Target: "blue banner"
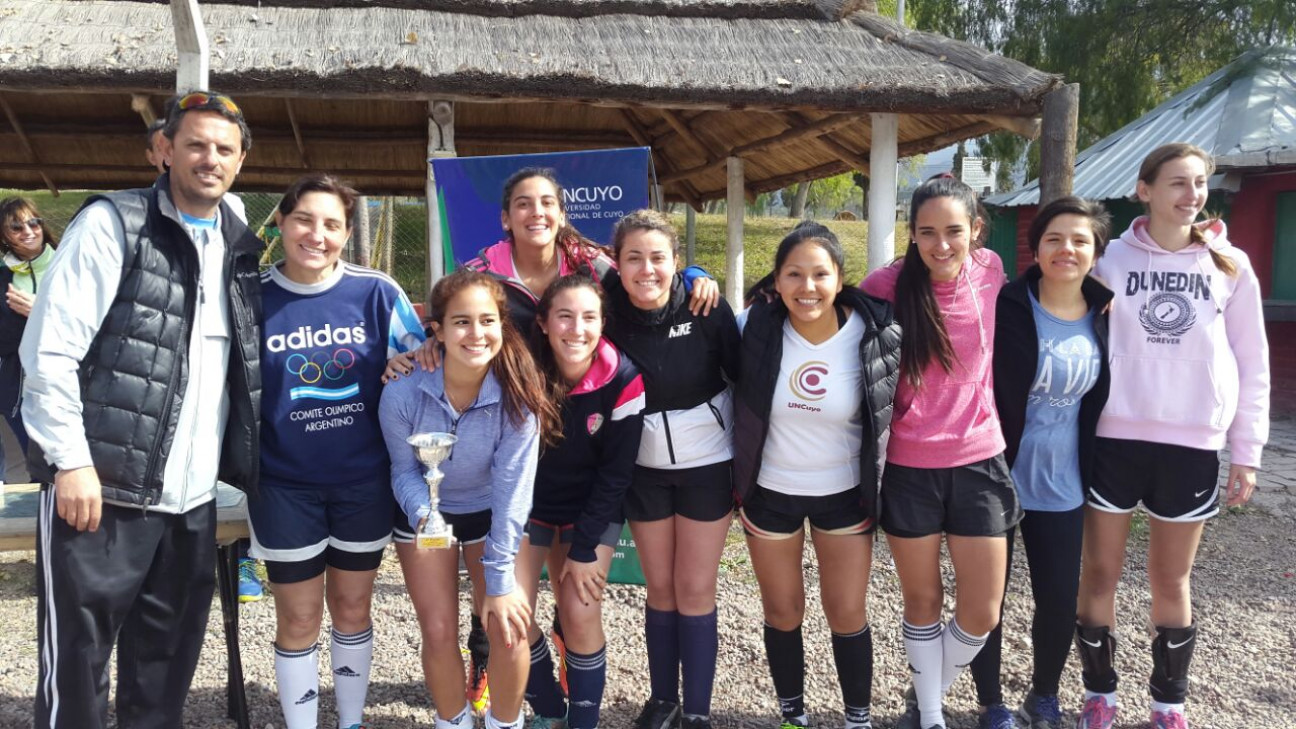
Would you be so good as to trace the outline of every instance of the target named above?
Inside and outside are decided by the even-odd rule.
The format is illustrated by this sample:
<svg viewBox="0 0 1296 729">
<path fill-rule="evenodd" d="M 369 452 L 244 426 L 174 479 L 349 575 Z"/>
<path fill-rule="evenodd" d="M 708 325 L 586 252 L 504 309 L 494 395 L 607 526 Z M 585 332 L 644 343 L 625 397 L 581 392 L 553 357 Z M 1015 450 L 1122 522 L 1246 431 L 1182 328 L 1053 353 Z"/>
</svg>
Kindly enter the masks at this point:
<svg viewBox="0 0 1296 729">
<path fill-rule="evenodd" d="M 502 238 L 501 203 L 504 182 L 516 171 L 525 167 L 545 167 L 553 169 L 564 188 L 564 201 L 568 219 L 583 235 L 602 244 L 610 244 L 613 226 L 626 213 L 649 206 L 649 178 L 650 148 L 636 148 L 536 154 L 432 159 L 431 163 L 449 230 L 455 265 L 476 257 L 479 251 Z"/>
</svg>

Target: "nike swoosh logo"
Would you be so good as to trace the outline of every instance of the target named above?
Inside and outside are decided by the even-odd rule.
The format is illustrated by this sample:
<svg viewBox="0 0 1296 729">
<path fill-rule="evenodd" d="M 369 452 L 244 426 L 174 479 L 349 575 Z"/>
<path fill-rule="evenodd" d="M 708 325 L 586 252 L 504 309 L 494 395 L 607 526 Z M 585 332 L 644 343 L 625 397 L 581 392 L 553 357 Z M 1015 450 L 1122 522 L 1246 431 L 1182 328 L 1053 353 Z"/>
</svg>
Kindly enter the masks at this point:
<svg viewBox="0 0 1296 729">
<path fill-rule="evenodd" d="M 1093 642 L 1080 638 L 1081 642 L 1091 647 L 1096 648 L 1101 648 L 1103 645 L 1101 641 Z"/>
<path fill-rule="evenodd" d="M 1194 495 L 1195 498 L 1199 498 L 1203 495 L 1207 493 L 1209 489 L 1208 490 L 1204 490 L 1199 492 L 1195 492 Z"/>
<path fill-rule="evenodd" d="M 1190 638 L 1179 643 L 1167 642 L 1167 647 L 1170 649 L 1177 649 L 1187 644 L 1193 640 Z"/>
</svg>

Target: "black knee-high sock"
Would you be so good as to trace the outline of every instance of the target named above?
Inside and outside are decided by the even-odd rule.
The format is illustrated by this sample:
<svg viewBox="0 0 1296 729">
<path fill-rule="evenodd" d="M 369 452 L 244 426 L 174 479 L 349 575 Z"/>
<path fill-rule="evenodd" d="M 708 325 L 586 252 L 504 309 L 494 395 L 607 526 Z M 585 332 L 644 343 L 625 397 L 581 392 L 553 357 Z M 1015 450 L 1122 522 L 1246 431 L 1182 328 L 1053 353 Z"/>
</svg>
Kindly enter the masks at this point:
<svg viewBox="0 0 1296 729">
<path fill-rule="evenodd" d="M 530 669 L 525 689 L 525 697 L 537 716 L 552 718 L 561 718 L 567 715 L 566 706 L 559 686 L 555 678 L 554 666 L 546 638 L 542 634 L 531 646 L 531 654 Z"/>
<path fill-rule="evenodd" d="M 470 620 L 470 632 L 467 640 L 467 644 L 472 660 L 478 665 L 484 668 L 487 663 L 489 655 L 489 640 L 480 617 L 476 614 L 472 614 Z"/>
<path fill-rule="evenodd" d="M 805 718 L 804 697 L 804 647 L 801 625 L 789 631 L 778 630 L 767 623 L 764 626 L 764 642 L 769 666 L 780 708 L 781 715 L 785 719 Z"/>
<path fill-rule="evenodd" d="M 684 715 L 705 717 L 709 716 L 718 650 L 718 630 L 717 613 L 714 608 L 709 614 L 695 616 L 679 615 L 679 645 L 682 679 L 682 707 Z"/>
<path fill-rule="evenodd" d="M 860 631 L 846 635 L 833 633 L 831 643 L 844 703 L 846 725 L 847 729 L 870 726 L 871 716 L 870 710 L 873 668 L 873 650 L 871 628 L 866 624 Z"/>
</svg>

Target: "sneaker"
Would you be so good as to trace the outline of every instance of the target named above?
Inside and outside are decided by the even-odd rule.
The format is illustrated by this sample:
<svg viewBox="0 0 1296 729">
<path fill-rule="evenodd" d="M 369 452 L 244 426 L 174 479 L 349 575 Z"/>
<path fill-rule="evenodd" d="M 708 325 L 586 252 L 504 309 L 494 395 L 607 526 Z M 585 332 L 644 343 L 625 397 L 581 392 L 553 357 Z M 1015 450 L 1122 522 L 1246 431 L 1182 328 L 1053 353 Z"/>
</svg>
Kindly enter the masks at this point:
<svg viewBox="0 0 1296 729">
<path fill-rule="evenodd" d="M 1085 701 L 1075 725 L 1076 729 L 1112 729 L 1118 708 L 1114 705 L 1109 706 L 1103 696 L 1093 696 Z"/>
<path fill-rule="evenodd" d="M 466 685 L 466 699 L 469 704 L 470 712 L 477 717 L 483 717 L 490 705 L 490 700 L 487 667 L 485 663 L 479 663 L 475 655 L 470 654 L 468 665 L 468 675 Z"/>
<path fill-rule="evenodd" d="M 238 572 L 239 576 L 238 597 L 240 603 L 256 602 L 263 599 L 263 587 L 260 579 L 256 572 L 255 560 L 248 558 L 239 559 Z"/>
<path fill-rule="evenodd" d="M 1012 713 L 1002 704 L 994 704 L 989 706 L 979 715 L 977 725 L 978 729 L 1017 729 Z"/>
<path fill-rule="evenodd" d="M 896 729 L 925 729 L 921 721 L 920 713 L 917 707 L 907 707 L 905 711 L 896 722 Z M 933 727 L 938 726 L 933 723 Z"/>
<path fill-rule="evenodd" d="M 567 729 L 567 721 L 565 717 L 559 718 L 552 718 L 534 715 L 528 725 L 528 729 Z"/>
<path fill-rule="evenodd" d="M 349 729 L 373 729 L 373 725 L 369 723 L 365 722 L 360 723 L 353 724 L 346 728 Z"/>
<path fill-rule="evenodd" d="M 807 729 L 808 725 L 808 718 L 804 714 L 798 717 L 782 717 L 781 722 L 780 729 Z"/>
<path fill-rule="evenodd" d="M 1174 711 L 1158 712 L 1160 711 L 1152 711 L 1150 723 L 1152 729 L 1188 729 L 1188 724 L 1185 717 L 1182 713 Z"/>
<path fill-rule="evenodd" d="M 1062 729 L 1062 719 L 1057 696 L 1041 696 L 1032 691 L 1027 694 L 1019 710 L 1019 715 L 1024 724 L 1024 729 Z"/>
<path fill-rule="evenodd" d="M 681 729 L 712 729 L 709 717 L 691 716 L 684 716 L 680 723 Z"/>
<path fill-rule="evenodd" d="M 565 643 L 561 631 L 555 622 L 554 628 L 551 632 L 551 638 L 556 652 L 559 683 L 563 697 L 569 697 L 569 692 Z"/>
<path fill-rule="evenodd" d="M 677 703 L 655 699 L 649 699 L 645 704 L 641 712 L 633 724 L 634 729 L 677 729 L 681 722 L 681 706 Z"/>
</svg>

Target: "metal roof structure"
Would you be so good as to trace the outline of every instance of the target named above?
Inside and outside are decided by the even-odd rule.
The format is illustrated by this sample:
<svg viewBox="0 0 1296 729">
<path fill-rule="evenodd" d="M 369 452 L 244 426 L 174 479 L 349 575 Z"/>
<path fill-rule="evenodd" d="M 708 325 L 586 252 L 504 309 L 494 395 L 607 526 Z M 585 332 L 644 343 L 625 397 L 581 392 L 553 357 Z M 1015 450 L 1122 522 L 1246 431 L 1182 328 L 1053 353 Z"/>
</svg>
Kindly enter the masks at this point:
<svg viewBox="0 0 1296 729">
<path fill-rule="evenodd" d="M 1095 200 L 1126 198 L 1134 195 L 1138 168 L 1147 153 L 1167 142 L 1190 142 L 1213 153 L 1218 171 L 1296 164 L 1296 48 L 1274 47 L 1249 52 L 1077 155 L 1073 190 L 1076 195 Z M 986 204 L 1005 208 L 1039 204 L 1039 180 L 1034 180 L 1019 189 L 985 199 Z M 1212 186 L 1222 183 L 1222 176 L 1212 177 Z"/>
</svg>

